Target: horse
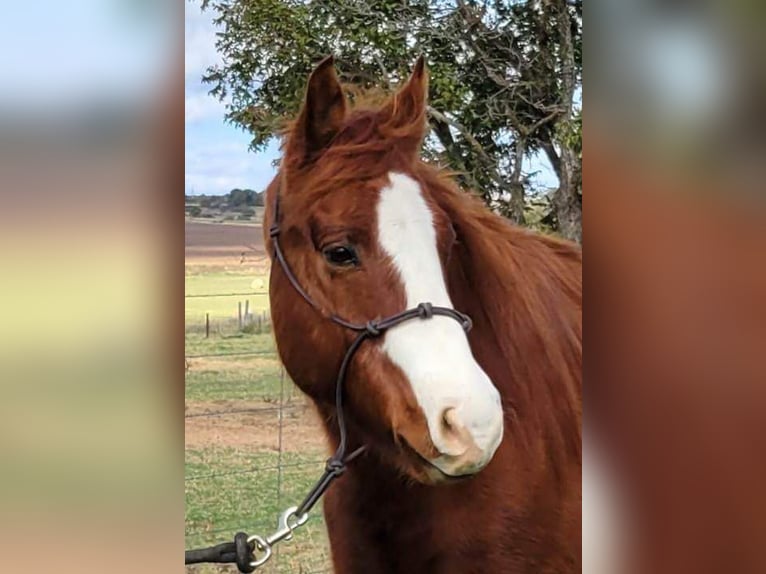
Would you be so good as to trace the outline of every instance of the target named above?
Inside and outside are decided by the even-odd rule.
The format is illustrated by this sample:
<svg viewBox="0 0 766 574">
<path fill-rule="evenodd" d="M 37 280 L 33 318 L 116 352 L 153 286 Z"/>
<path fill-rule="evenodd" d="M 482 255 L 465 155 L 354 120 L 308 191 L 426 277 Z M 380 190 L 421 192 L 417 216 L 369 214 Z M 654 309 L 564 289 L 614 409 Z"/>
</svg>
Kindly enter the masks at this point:
<svg viewBox="0 0 766 574">
<path fill-rule="evenodd" d="M 486 208 L 477 196 L 460 190 L 450 174 L 422 161 L 419 152 L 426 131 L 428 76 L 422 56 L 406 83 L 379 106 L 348 105 L 330 55 L 311 72 L 300 113 L 286 130 L 278 173 L 267 188 L 263 238 L 272 260 L 269 289 L 273 328 L 279 356 L 292 380 L 314 402 L 331 448 L 348 439 L 349 449 L 366 448 L 326 493 L 323 501 L 334 569 L 339 574 L 580 572 L 581 467 L 582 261 L 580 246 L 515 226 Z M 361 343 L 350 364 L 342 393 L 347 437 L 340 437 L 335 378 L 356 334 L 332 317 L 363 325 L 426 303 L 469 315 L 473 328 L 468 332 L 445 311 L 403 321 Z M 282 265 L 275 263 L 274 230 L 278 228 Z"/>
</svg>

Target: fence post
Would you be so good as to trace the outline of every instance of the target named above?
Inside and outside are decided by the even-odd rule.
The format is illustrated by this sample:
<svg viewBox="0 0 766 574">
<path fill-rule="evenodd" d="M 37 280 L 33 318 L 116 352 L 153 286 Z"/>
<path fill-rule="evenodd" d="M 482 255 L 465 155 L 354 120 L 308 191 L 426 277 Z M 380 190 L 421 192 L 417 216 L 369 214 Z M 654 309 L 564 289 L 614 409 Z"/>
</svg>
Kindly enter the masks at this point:
<svg viewBox="0 0 766 574">
<path fill-rule="evenodd" d="M 241 331 L 243 326 L 242 321 L 242 303 L 240 300 L 238 303 L 238 327 Z"/>
<path fill-rule="evenodd" d="M 245 306 L 244 317 L 245 323 L 249 323 L 250 321 L 249 314 L 250 316 L 249 305 L 249 299 L 245 301 Z"/>
<path fill-rule="evenodd" d="M 210 328 L 210 322 L 209 313 L 206 313 L 205 328 L 205 339 L 209 338 Z"/>
</svg>

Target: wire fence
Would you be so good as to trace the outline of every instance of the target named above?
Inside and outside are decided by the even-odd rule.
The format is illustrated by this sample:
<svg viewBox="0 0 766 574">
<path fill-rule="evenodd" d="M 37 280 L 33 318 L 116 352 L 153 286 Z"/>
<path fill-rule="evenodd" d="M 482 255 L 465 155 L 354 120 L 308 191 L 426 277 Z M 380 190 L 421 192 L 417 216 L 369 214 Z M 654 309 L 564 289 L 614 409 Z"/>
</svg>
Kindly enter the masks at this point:
<svg viewBox="0 0 766 574">
<path fill-rule="evenodd" d="M 210 545 L 232 539 L 237 531 L 268 536 L 275 528 L 278 515 L 286 508 L 299 503 L 323 469 L 326 455 L 321 428 L 310 404 L 289 379 L 277 356 L 262 291 L 187 294 L 186 340 L 185 471 L 186 514 L 185 535 L 187 548 Z M 326 532 L 321 511 L 317 510 L 293 539 L 280 545 L 269 563 L 258 572 L 311 574 L 331 571 Z M 235 571 L 235 567 L 213 566 L 189 566 L 186 571 L 200 574 Z M 199 312 L 198 300 L 210 300 L 211 311 Z M 196 311 L 189 313 L 190 300 L 195 300 Z"/>
</svg>

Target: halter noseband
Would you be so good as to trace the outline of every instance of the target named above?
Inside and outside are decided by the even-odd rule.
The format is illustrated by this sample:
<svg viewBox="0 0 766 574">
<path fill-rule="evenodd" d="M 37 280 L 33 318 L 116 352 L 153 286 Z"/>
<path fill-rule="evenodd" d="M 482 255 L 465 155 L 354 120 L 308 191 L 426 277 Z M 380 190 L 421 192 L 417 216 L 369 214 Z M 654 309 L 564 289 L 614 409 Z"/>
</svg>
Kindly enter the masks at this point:
<svg viewBox="0 0 766 574">
<path fill-rule="evenodd" d="M 295 512 L 295 516 L 300 518 L 310 511 L 335 478 L 345 472 L 346 464 L 363 452 L 366 446 L 362 446 L 346 456 L 347 442 L 347 433 L 343 407 L 343 384 L 352 358 L 365 340 L 382 336 L 389 328 L 413 319 L 429 319 L 436 315 L 449 317 L 459 322 L 466 332 L 470 331 L 472 323 L 468 316 L 454 309 L 432 305 L 428 302 L 423 302 L 414 307 L 379 320 L 370 320 L 363 324 L 349 321 L 334 314 L 326 314 L 302 287 L 290 267 L 285 258 L 279 242 L 280 228 L 279 193 L 281 186 L 276 190 L 273 214 L 273 222 L 269 229 L 269 235 L 273 243 L 274 256 L 279 263 L 283 272 L 293 287 L 301 297 L 322 316 L 337 324 L 358 334 L 346 352 L 336 378 L 335 399 L 339 432 L 339 444 L 334 454 L 328 459 L 324 473 Z"/>
</svg>

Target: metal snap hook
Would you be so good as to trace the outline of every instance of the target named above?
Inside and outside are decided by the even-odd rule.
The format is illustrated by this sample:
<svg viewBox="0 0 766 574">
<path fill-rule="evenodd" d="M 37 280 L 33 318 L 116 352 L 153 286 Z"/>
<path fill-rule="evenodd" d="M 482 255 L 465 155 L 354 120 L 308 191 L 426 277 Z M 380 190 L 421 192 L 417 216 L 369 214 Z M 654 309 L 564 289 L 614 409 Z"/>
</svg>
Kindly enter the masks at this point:
<svg viewBox="0 0 766 574">
<path fill-rule="evenodd" d="M 310 516 L 306 513 L 300 516 L 296 516 L 297 506 L 293 506 L 285 510 L 279 517 L 276 531 L 264 539 L 264 538 L 258 535 L 253 535 L 248 538 L 248 543 L 254 542 L 255 546 L 253 554 L 255 556 L 257 551 L 263 552 L 263 555 L 250 563 L 252 568 L 256 568 L 264 564 L 271 558 L 273 551 L 273 546 L 282 541 L 291 539 L 295 529 L 305 524 Z"/>
<path fill-rule="evenodd" d="M 298 508 L 296 505 L 287 509 L 283 515 L 286 527 L 287 526 L 292 530 L 293 530 L 301 526 L 305 525 L 309 518 L 308 512 L 298 517 L 296 513 Z M 295 520 L 291 523 L 291 519 Z"/>
<path fill-rule="evenodd" d="M 295 516 L 298 506 L 294 506 L 287 509 L 280 515 L 278 523 L 278 529 L 266 539 L 268 544 L 273 545 L 284 540 L 290 540 L 294 529 L 305 524 L 309 516 L 305 514 L 300 517 Z"/>
<path fill-rule="evenodd" d="M 250 566 L 255 569 L 266 563 L 271 557 L 273 552 L 271 544 L 270 544 L 259 535 L 251 535 L 248 539 L 248 543 L 254 542 L 255 544 L 253 555 L 255 556 L 258 551 L 264 552 L 260 558 L 256 558 L 254 561 L 250 562 Z"/>
</svg>

